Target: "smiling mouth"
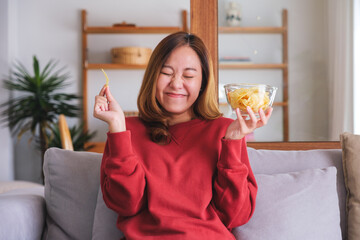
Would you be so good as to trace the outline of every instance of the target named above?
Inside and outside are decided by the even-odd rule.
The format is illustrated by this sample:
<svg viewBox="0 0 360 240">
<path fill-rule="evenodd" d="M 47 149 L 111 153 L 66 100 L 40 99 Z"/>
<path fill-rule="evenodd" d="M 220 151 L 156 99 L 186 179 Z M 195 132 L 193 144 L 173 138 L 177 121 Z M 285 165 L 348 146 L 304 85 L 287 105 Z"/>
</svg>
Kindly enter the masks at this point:
<svg viewBox="0 0 360 240">
<path fill-rule="evenodd" d="M 175 93 L 166 93 L 166 95 L 168 95 L 170 97 L 179 98 L 187 96 L 185 94 Z"/>
</svg>

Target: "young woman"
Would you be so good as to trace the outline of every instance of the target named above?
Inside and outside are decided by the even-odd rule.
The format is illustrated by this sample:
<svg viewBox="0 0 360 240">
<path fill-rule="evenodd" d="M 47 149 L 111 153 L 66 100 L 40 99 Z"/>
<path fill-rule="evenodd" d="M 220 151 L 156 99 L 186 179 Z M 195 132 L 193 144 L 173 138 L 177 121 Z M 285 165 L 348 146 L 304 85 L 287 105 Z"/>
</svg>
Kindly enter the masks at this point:
<svg viewBox="0 0 360 240">
<path fill-rule="evenodd" d="M 101 183 L 104 200 L 107 206 L 119 214 L 117 225 L 127 239 L 235 239 L 229 230 L 247 222 L 253 214 L 257 189 L 256 181 L 250 166 L 244 136 L 257 128 L 266 124 L 271 115 L 272 109 L 265 113 L 260 109 L 260 119 L 256 118 L 253 112 L 249 108 L 250 120 L 244 120 L 237 108 L 237 120 L 222 118 L 217 106 L 215 86 L 211 65 L 207 51 L 201 39 L 194 35 L 179 31 L 164 38 L 155 49 L 148 63 L 138 98 L 139 117 L 125 118 L 122 110 L 111 93 L 109 87 L 104 86 L 96 98 L 93 116 L 106 122 L 109 127 L 101 168 Z"/>
</svg>

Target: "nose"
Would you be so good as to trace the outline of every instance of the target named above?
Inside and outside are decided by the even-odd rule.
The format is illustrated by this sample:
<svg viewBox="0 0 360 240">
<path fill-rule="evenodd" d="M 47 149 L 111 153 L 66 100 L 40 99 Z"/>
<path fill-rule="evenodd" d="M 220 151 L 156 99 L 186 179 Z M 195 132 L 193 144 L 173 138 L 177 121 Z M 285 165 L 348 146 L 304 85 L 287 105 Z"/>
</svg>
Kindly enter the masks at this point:
<svg viewBox="0 0 360 240">
<path fill-rule="evenodd" d="M 179 89 L 183 87 L 183 79 L 182 81 L 181 76 L 175 75 L 175 73 L 171 80 L 170 85 L 171 87 L 175 89 Z"/>
</svg>

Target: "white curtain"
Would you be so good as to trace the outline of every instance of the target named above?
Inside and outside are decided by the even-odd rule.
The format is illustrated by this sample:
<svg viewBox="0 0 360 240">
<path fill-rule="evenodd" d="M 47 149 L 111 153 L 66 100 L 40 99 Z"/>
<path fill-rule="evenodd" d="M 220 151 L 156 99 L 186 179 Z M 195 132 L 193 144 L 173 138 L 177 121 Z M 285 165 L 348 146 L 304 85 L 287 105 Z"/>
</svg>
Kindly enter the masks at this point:
<svg viewBox="0 0 360 240">
<path fill-rule="evenodd" d="M 329 136 L 330 140 L 339 141 L 339 136 L 343 131 L 353 132 L 353 65 L 352 18 L 352 14 L 353 0 L 328 0 L 328 28 L 329 54 L 328 58 L 329 64 L 328 76 L 329 82 Z"/>
<path fill-rule="evenodd" d="M 353 39 L 354 45 L 354 66 L 360 66 L 360 0 L 354 0 L 354 7 L 353 11 L 354 21 L 353 27 L 354 31 L 354 35 Z M 360 69 L 354 67 L 354 99 L 353 97 L 354 104 L 353 108 L 354 110 L 354 134 L 356 134 L 360 135 Z"/>
</svg>

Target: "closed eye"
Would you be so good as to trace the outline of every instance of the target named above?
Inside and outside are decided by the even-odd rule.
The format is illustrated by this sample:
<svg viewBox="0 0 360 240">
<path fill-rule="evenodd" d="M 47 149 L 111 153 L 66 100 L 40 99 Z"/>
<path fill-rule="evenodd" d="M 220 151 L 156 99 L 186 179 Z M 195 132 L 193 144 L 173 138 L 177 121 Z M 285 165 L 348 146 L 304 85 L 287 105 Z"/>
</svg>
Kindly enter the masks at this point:
<svg viewBox="0 0 360 240">
<path fill-rule="evenodd" d="M 169 73 L 161 72 L 159 73 L 162 74 L 166 76 L 171 76 L 173 74 Z"/>
</svg>

